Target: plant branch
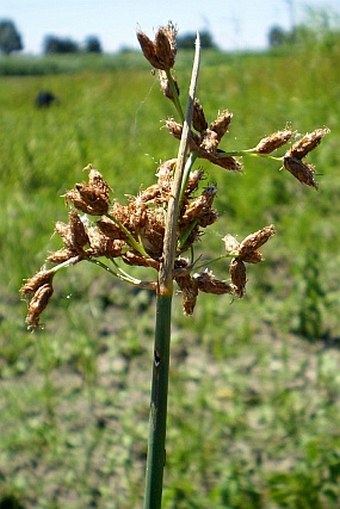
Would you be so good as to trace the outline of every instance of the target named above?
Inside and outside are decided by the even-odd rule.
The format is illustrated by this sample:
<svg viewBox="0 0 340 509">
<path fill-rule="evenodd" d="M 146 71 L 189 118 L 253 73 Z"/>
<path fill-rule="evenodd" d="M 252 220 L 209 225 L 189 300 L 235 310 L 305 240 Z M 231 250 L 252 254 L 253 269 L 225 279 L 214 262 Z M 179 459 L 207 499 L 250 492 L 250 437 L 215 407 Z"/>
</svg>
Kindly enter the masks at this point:
<svg viewBox="0 0 340 509">
<path fill-rule="evenodd" d="M 159 276 L 159 295 L 172 295 L 173 287 L 173 270 L 176 253 L 177 237 L 177 221 L 179 208 L 181 188 L 188 149 L 193 110 L 193 105 L 196 92 L 200 62 L 200 41 L 198 33 L 195 45 L 195 51 L 187 108 L 177 159 L 177 164 L 171 193 L 168 204 L 167 219 L 164 237 L 163 252 L 163 261 L 161 265 Z"/>
</svg>

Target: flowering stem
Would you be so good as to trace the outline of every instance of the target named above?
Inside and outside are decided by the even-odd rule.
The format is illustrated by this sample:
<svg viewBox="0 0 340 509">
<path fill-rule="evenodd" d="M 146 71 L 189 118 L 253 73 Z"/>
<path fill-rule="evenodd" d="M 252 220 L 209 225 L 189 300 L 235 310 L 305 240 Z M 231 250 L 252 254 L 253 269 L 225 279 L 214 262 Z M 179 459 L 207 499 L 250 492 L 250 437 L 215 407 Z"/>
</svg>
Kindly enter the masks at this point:
<svg viewBox="0 0 340 509">
<path fill-rule="evenodd" d="M 162 501 L 163 479 L 163 474 L 165 462 L 165 446 L 168 388 L 171 329 L 171 309 L 173 289 L 173 273 L 176 254 L 178 235 L 177 223 L 180 203 L 180 198 L 182 183 L 185 176 L 185 167 L 187 156 L 194 101 L 197 83 L 200 60 L 200 47 L 199 38 L 197 34 L 195 54 L 187 109 L 178 155 L 172 190 L 169 199 L 163 247 L 162 261 L 159 273 L 157 298 L 154 352 L 149 425 L 149 433 L 144 504 L 144 509 L 160 509 Z"/>
<path fill-rule="evenodd" d="M 180 117 L 181 122 L 184 122 L 185 118 L 182 107 L 180 103 L 179 98 L 178 91 L 175 83 L 170 70 L 165 71 L 168 81 L 173 97 L 173 101 L 176 109 Z"/>
</svg>

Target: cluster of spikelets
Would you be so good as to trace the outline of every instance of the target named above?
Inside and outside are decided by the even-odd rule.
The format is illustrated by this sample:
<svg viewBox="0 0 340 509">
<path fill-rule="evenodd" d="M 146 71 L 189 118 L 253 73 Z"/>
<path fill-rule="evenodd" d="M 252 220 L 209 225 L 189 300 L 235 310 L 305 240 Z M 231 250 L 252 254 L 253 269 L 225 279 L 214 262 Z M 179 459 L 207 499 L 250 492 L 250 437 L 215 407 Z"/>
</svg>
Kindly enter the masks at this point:
<svg viewBox="0 0 340 509">
<path fill-rule="evenodd" d="M 95 262 L 108 269 L 100 260 L 107 259 L 117 267 L 118 258 L 127 265 L 151 267 L 159 272 L 163 257 L 163 243 L 166 226 L 167 208 L 172 189 L 177 160 L 171 159 L 159 165 L 156 183 L 129 198 L 125 205 L 112 199 L 110 187 L 98 171 L 88 165 L 88 182 L 79 183 L 65 194 L 66 203 L 71 205 L 68 223 L 57 222 L 55 229 L 63 241 L 63 247 L 48 256 L 45 266 L 52 263 L 52 269 L 44 268 L 27 281 L 21 289 L 21 294 L 28 302 L 27 324 L 30 329 L 38 328 L 41 313 L 47 305 L 53 293 L 53 277 L 59 269 L 85 260 Z M 224 236 L 225 256 L 230 262 L 228 280 L 220 280 L 207 267 L 197 272 L 195 259 L 184 257 L 185 252 L 193 253 L 193 246 L 202 235 L 204 229 L 215 222 L 219 216 L 213 206 L 217 186 L 209 184 L 204 187 L 204 172 L 200 169 L 188 172 L 182 194 L 177 222 L 177 248 L 172 277 L 177 283 L 182 295 L 184 312 L 189 315 L 193 313 L 198 293 L 229 294 L 234 297 L 240 297 L 244 295 L 247 278 L 246 263 L 257 264 L 263 259 L 259 249 L 276 233 L 272 224 L 248 236 L 240 243 L 230 235 Z M 202 107 L 196 98 L 193 107 L 193 117 L 189 140 L 190 151 L 197 157 L 209 160 L 213 164 L 232 171 L 242 171 L 240 158 L 219 148 L 219 144 L 228 130 L 233 115 L 227 110 L 222 111 L 212 123 L 208 124 Z M 176 55 L 175 28 L 171 24 L 158 30 L 153 42 L 142 31 L 137 34 L 144 55 L 159 72 L 161 88 L 165 96 L 174 102 L 178 101 L 179 87 L 172 73 Z M 318 129 L 292 144 L 284 156 L 276 159 L 296 178 L 305 185 L 317 187 L 314 168 L 302 159 L 317 146 L 328 131 L 327 129 Z M 286 128 L 263 138 L 254 148 L 243 151 L 236 155 L 245 155 L 250 152 L 262 156 L 270 154 L 290 141 L 295 133 Z M 183 125 L 171 118 L 166 121 L 166 127 L 175 138 L 181 139 Z M 152 289 L 157 293 L 158 281 L 156 276 L 153 282 L 124 278 L 133 284 Z M 118 268 L 116 275 L 121 275 Z"/>
</svg>

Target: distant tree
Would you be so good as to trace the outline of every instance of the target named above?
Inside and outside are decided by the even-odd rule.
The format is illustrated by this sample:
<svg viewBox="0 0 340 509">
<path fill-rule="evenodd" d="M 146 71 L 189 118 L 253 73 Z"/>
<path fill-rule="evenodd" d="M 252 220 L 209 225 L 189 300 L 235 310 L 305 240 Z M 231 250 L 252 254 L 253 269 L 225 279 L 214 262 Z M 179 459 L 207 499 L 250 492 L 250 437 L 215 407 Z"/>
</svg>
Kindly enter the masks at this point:
<svg viewBox="0 0 340 509">
<path fill-rule="evenodd" d="M 270 48 L 276 47 L 280 47 L 286 44 L 288 36 L 286 31 L 282 28 L 279 26 L 273 26 L 270 30 L 268 34 L 268 39 Z"/>
<path fill-rule="evenodd" d="M 177 47 L 180 49 L 192 49 L 196 38 L 196 33 L 186 33 L 177 37 Z M 200 31 L 201 48 L 207 48 L 216 49 L 217 47 L 209 31 Z"/>
<path fill-rule="evenodd" d="M 0 20 L 0 51 L 7 55 L 14 51 L 19 51 L 23 49 L 23 47 L 20 34 L 18 32 L 13 22 L 9 20 Z"/>
<path fill-rule="evenodd" d="M 56 36 L 48 35 L 44 41 L 43 50 L 45 54 L 54 54 L 77 53 L 79 50 L 79 44 L 74 41 L 68 38 L 60 38 Z"/>
<path fill-rule="evenodd" d="M 84 51 L 88 53 L 102 53 L 102 49 L 100 41 L 97 36 L 88 36 L 85 41 Z"/>
</svg>

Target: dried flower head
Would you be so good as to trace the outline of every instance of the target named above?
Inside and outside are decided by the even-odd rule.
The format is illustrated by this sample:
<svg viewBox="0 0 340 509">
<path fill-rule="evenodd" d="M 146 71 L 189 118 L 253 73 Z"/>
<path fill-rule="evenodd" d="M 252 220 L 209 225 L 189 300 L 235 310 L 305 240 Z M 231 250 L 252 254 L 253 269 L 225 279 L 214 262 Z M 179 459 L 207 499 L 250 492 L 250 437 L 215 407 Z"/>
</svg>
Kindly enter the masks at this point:
<svg viewBox="0 0 340 509">
<path fill-rule="evenodd" d="M 280 131 L 275 132 L 268 136 L 261 139 L 255 148 L 255 152 L 262 154 L 269 154 L 285 144 L 290 140 L 294 132 L 286 128 L 286 130 Z"/>
<path fill-rule="evenodd" d="M 239 298 L 243 297 L 245 290 L 247 280 L 246 269 L 246 265 L 241 259 L 237 258 L 233 258 L 230 263 L 229 270 L 231 281 L 235 288 L 235 293 Z"/>
<path fill-rule="evenodd" d="M 223 110 L 217 117 L 210 125 L 210 130 L 214 131 L 217 135 L 219 141 L 221 140 L 224 135 L 227 131 L 233 116 L 234 115 L 227 110 Z"/>
<path fill-rule="evenodd" d="M 137 31 L 137 38 L 145 57 L 154 68 L 162 70 L 168 70 L 172 69 L 175 63 L 176 49 L 176 37 L 177 31 L 174 25 L 170 21 L 167 26 L 159 28 L 155 36 L 155 40 L 151 41 L 146 34 L 141 31 Z"/>
<path fill-rule="evenodd" d="M 254 233 L 249 235 L 241 242 L 238 255 L 241 260 L 248 263 L 259 263 L 263 258 L 261 254 L 258 250 L 264 244 L 275 234 L 275 230 L 273 225 L 269 225 L 259 230 Z"/>
<path fill-rule="evenodd" d="M 46 307 L 53 293 L 53 288 L 51 284 L 47 283 L 39 287 L 33 296 L 28 306 L 28 312 L 26 318 L 26 323 L 29 330 L 32 330 L 38 328 L 40 324 L 39 322 L 40 316 L 43 311 Z"/>
<path fill-rule="evenodd" d="M 219 295 L 224 294 L 234 294 L 235 290 L 234 286 L 224 281 L 217 279 L 211 271 L 207 269 L 199 273 L 194 274 L 194 278 L 197 283 L 199 291 L 206 293 L 217 294 Z"/>
<path fill-rule="evenodd" d="M 211 185 L 204 189 L 202 194 L 196 198 L 192 199 L 187 205 L 183 214 L 180 219 L 181 224 L 186 224 L 196 220 L 199 225 L 202 218 L 203 220 L 206 218 L 206 215 L 211 212 L 212 204 L 217 192 L 217 189 L 215 185 Z M 213 216 L 217 218 L 217 215 Z"/>
<path fill-rule="evenodd" d="M 76 208 L 90 215 L 101 215 L 107 213 L 109 206 L 109 196 L 111 189 L 102 176 L 97 170 L 93 169 L 90 164 L 87 168 L 89 172 L 88 184 L 80 183 L 76 184 L 74 189 L 67 191 L 65 195 L 67 203 L 70 200 Z"/>
<path fill-rule="evenodd" d="M 292 158 L 301 159 L 307 155 L 312 150 L 319 145 L 324 136 L 331 131 L 327 128 L 319 128 L 310 133 L 308 133 L 295 143 L 291 147 L 286 155 Z"/>
<path fill-rule="evenodd" d="M 181 291 L 183 300 L 183 310 L 184 314 L 189 316 L 193 314 L 197 298 L 198 292 L 198 284 L 196 280 L 188 273 L 182 275 L 176 276 L 175 279 Z"/>
<path fill-rule="evenodd" d="M 192 120 L 193 128 L 200 133 L 202 133 L 208 128 L 208 124 L 205 116 L 203 108 L 199 102 L 197 98 L 194 100 L 193 107 L 193 116 Z"/>
<path fill-rule="evenodd" d="M 30 296 L 36 292 L 40 287 L 47 284 L 51 284 L 54 276 L 54 270 L 41 270 L 25 282 L 25 284 L 20 288 L 20 293 L 22 297 L 26 297 Z"/>
<path fill-rule="evenodd" d="M 289 156 L 285 156 L 283 159 L 284 168 L 288 171 L 300 182 L 305 185 L 318 189 L 318 185 L 315 176 L 315 170 L 312 165 L 307 163 L 303 163 L 300 159 L 293 157 Z"/>
</svg>

